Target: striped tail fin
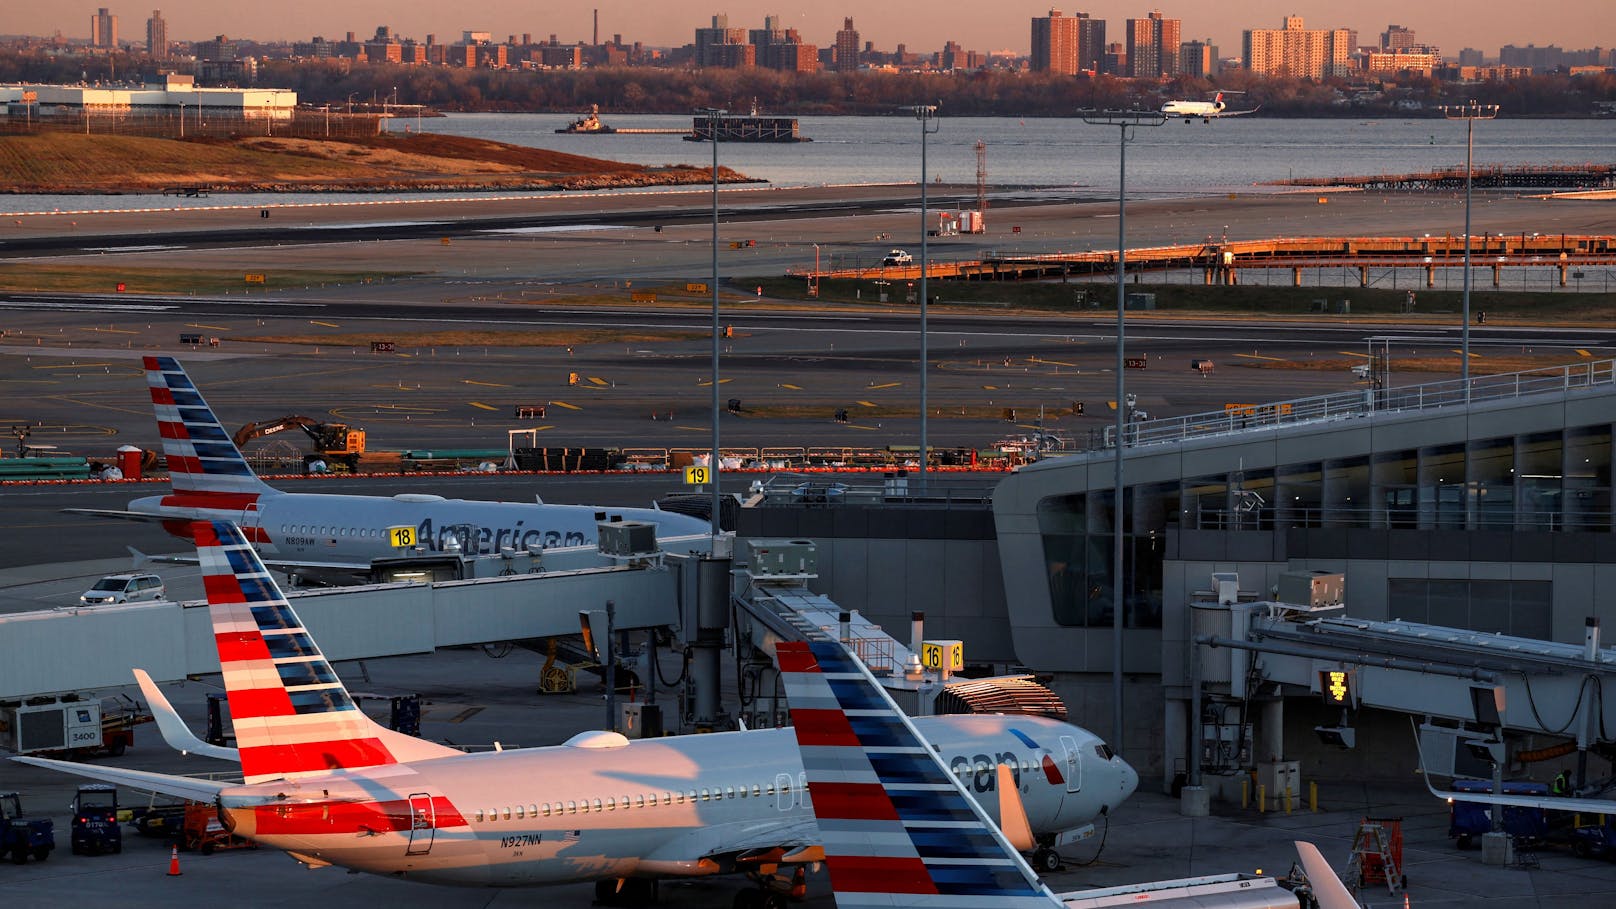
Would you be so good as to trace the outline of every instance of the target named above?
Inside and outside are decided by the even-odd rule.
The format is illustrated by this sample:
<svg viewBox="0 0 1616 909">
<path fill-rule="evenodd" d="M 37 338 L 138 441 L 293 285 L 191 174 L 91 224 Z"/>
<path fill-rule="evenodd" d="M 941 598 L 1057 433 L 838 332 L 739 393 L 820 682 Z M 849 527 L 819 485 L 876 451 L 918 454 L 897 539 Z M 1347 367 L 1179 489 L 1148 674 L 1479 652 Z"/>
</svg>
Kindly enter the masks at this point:
<svg viewBox="0 0 1616 909">
<path fill-rule="evenodd" d="M 323 773 L 336 769 L 398 763 L 381 734 L 400 735 L 378 727 L 359 710 L 238 528 L 228 521 L 196 521 L 190 526 L 199 557 L 245 783 Z M 449 749 L 412 739 L 420 745 L 452 754 Z"/>
<path fill-rule="evenodd" d="M 1061 906 L 957 781 L 930 746 L 867 671 L 839 642 L 780 642 L 777 654 L 838 909 L 911 906 L 929 909 L 1048 909 Z"/>
<path fill-rule="evenodd" d="M 177 360 L 171 357 L 147 356 L 142 359 L 175 496 L 176 504 L 241 511 L 264 494 L 276 492 L 257 477 Z"/>
</svg>

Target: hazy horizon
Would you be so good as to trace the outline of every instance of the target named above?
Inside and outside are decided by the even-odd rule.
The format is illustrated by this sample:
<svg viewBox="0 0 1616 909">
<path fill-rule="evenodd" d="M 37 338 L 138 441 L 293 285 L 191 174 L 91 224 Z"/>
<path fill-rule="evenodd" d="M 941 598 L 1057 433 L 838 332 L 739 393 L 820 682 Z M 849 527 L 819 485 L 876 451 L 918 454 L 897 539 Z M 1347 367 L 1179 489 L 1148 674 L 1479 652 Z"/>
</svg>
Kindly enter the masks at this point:
<svg viewBox="0 0 1616 909">
<path fill-rule="evenodd" d="M 714 13 L 728 13 L 730 27 L 760 28 L 765 15 L 778 13 L 784 26 L 798 29 L 805 43 L 831 46 L 845 16 L 851 15 L 862 39 L 889 53 L 900 42 L 916 53 L 938 50 L 951 39 L 967 50 L 1029 52 L 1031 17 L 1045 15 L 1051 7 L 1108 21 L 1107 40 L 1124 40 L 1126 18 L 1143 17 L 1154 9 L 1182 22 L 1181 41 L 1211 39 L 1223 57 L 1239 56 L 1242 29 L 1282 27 L 1284 16 L 1301 14 L 1308 28 L 1356 28 L 1360 45 L 1378 44 L 1378 35 L 1393 23 L 1414 30 L 1417 41 L 1434 45 L 1450 57 L 1468 46 L 1494 56 L 1502 45 L 1557 45 L 1567 50 L 1610 46 L 1616 39 L 1616 18 L 1610 14 L 1609 0 L 1543 0 L 1531 6 L 1529 15 L 1508 15 L 1497 0 L 1471 5 L 1464 15 L 1454 15 L 1449 4 L 1408 5 L 1404 0 L 1361 0 L 1343 14 L 1338 3 L 1231 0 L 1218 4 L 1152 4 L 1109 1 L 1087 5 L 1027 1 L 1005 8 L 931 0 L 894 0 L 873 11 L 851 2 L 845 8 L 795 12 L 780 2 L 694 2 L 679 0 L 646 6 L 621 0 L 569 3 L 545 15 L 517 0 L 478 0 L 448 12 L 441 3 L 289 0 L 273 5 L 218 4 L 215 0 L 154 0 L 153 5 L 107 7 L 119 20 L 119 40 L 143 43 L 145 22 L 154 7 L 162 10 L 171 42 L 205 40 L 220 34 L 263 41 L 306 40 L 317 34 L 333 40 L 351 31 L 363 39 L 385 24 L 396 35 L 421 41 L 433 33 L 441 44 L 457 41 L 463 31 L 487 31 L 498 41 L 528 32 L 537 42 L 555 34 L 563 45 L 592 40 L 592 10 L 599 9 L 601 41 L 621 33 L 624 41 L 675 47 L 693 42 L 693 29 L 707 25 Z M 28 3 L 9 11 L 0 27 L 3 33 L 84 38 L 100 2 L 63 8 Z"/>
</svg>

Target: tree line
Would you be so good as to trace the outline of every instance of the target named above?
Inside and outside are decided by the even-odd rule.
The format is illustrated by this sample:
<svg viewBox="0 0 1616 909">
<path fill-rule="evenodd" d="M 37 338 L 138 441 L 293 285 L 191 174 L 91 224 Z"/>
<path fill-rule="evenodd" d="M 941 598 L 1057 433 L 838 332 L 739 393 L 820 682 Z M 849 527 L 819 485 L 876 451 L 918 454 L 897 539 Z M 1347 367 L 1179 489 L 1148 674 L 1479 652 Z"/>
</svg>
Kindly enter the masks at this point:
<svg viewBox="0 0 1616 909">
<path fill-rule="evenodd" d="M 1347 81 L 1265 77 L 1237 69 L 1212 78 L 1181 77 L 1161 83 L 1104 76 L 1079 77 L 991 70 L 954 73 L 792 73 L 763 69 L 737 70 L 628 67 L 557 71 L 498 70 L 357 63 L 349 60 L 270 60 L 259 63 L 257 85 L 294 89 L 302 102 L 316 105 L 392 101 L 450 111 L 517 112 L 576 112 L 598 103 L 603 112 L 680 114 L 707 107 L 747 110 L 754 102 L 768 113 L 803 115 L 877 115 L 918 103 L 938 104 L 951 116 L 1070 116 L 1079 109 L 1154 109 L 1169 98 L 1201 98 L 1219 90 L 1245 92 L 1236 107 L 1261 106 L 1261 116 L 1293 117 L 1407 114 L 1414 103 L 1423 108 L 1472 100 L 1501 106 L 1504 116 L 1591 116 L 1598 102 L 1616 102 L 1616 75 L 1609 73 L 1573 76 L 1558 74 L 1461 85 L 1412 76 L 1393 83 L 1366 85 Z M 140 58 L 127 55 L 91 58 L 11 51 L 0 53 L 0 82 L 74 83 L 142 72 Z"/>
</svg>

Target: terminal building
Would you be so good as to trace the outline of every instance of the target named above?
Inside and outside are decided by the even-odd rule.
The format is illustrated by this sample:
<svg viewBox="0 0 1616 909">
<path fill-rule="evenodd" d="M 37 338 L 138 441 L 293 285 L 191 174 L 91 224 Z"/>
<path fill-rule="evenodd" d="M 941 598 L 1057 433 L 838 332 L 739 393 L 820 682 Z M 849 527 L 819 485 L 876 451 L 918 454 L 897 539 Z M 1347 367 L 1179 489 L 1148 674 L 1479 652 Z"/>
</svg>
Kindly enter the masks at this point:
<svg viewBox="0 0 1616 909">
<path fill-rule="evenodd" d="M 1474 378 L 1467 398 L 1461 382 L 1356 391 L 1259 407 L 1130 424 L 1124 439 L 1124 575 L 1123 592 L 1124 756 L 1144 773 L 1169 779 L 1185 767 L 1192 602 L 1217 573 L 1236 576 L 1246 599 L 1271 599 L 1286 571 L 1324 571 L 1344 577 L 1347 615 L 1358 620 L 1399 620 L 1537 640 L 1582 641 L 1585 619 L 1611 611 L 1595 594 L 1616 580 L 1616 537 L 1611 534 L 1611 430 L 1616 417 L 1616 363 L 1604 360 L 1531 373 Z M 1052 676 L 1075 721 L 1105 731 L 1111 716 L 1113 653 L 1112 543 L 1115 448 L 1108 447 L 1024 466 L 978 498 L 956 492 L 925 495 L 890 488 L 867 495 L 814 483 L 760 499 L 742 513 L 741 534 L 815 539 L 820 545 L 820 590 L 879 624 L 901 629 L 911 609 L 927 612 L 927 636 L 965 640 L 967 663 L 1022 667 Z"/>
</svg>

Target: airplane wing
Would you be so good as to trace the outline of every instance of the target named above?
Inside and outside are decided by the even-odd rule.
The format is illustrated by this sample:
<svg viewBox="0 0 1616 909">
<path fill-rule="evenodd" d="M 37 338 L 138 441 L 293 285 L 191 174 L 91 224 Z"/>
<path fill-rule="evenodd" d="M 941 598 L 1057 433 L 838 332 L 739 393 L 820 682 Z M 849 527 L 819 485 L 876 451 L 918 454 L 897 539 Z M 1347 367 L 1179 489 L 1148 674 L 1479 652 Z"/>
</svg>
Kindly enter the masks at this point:
<svg viewBox="0 0 1616 909">
<path fill-rule="evenodd" d="M 1489 792 L 1465 792 L 1449 790 L 1438 790 L 1431 784 L 1429 776 L 1425 776 L 1425 784 L 1432 794 L 1452 802 L 1458 801 L 1494 805 L 1531 807 L 1549 810 L 1595 814 L 1616 814 L 1616 800 L 1594 799 L 1516 794 L 1496 794 Z"/>
<path fill-rule="evenodd" d="M 168 745 L 183 754 L 190 753 L 239 762 L 240 758 L 238 749 L 209 744 L 197 738 L 185 724 L 146 671 L 137 668 L 132 670 L 142 691 L 145 695 L 162 737 Z"/>
<path fill-rule="evenodd" d="M 17 756 L 10 759 L 17 762 L 59 771 L 143 790 L 151 791 L 201 802 L 213 802 L 223 789 L 239 784 L 158 773 L 40 758 Z"/>
<path fill-rule="evenodd" d="M 1215 116 L 1224 117 L 1239 116 L 1254 113 L 1261 109 L 1261 105 L 1250 109 L 1238 111 L 1233 111 L 1225 110 L 1220 112 Z"/>
<path fill-rule="evenodd" d="M 60 513 L 97 517 L 101 517 L 143 522 L 160 522 L 166 519 L 162 516 L 143 512 L 115 509 L 79 508 L 63 508 Z M 165 520 L 173 520 L 172 516 Z"/>
<path fill-rule="evenodd" d="M 802 864 L 825 861 L 818 827 L 814 817 L 800 817 L 768 823 L 723 824 L 696 829 L 688 836 L 671 841 L 641 859 L 639 866 L 642 870 L 665 867 L 669 873 L 690 874 L 693 868 L 706 869 L 706 874 L 726 870 L 742 870 L 766 864 Z M 690 855 L 699 855 L 699 859 L 691 860 Z"/>
</svg>

